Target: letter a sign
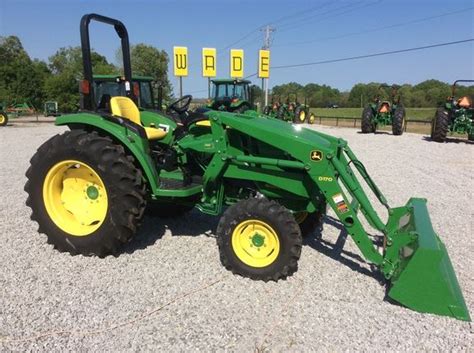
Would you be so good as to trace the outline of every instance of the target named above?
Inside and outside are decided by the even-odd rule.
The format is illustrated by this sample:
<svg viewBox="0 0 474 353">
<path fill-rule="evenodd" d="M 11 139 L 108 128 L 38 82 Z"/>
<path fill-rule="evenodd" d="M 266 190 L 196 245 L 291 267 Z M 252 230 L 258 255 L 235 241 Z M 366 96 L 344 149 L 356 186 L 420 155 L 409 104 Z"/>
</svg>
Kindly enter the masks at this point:
<svg viewBox="0 0 474 353">
<path fill-rule="evenodd" d="M 259 50 L 258 72 L 258 77 L 261 78 L 269 78 L 270 68 L 270 51 L 268 50 Z"/>
<path fill-rule="evenodd" d="M 216 75 L 216 49 L 214 48 L 203 48 L 202 51 L 202 76 L 205 77 L 215 77 Z"/>
<path fill-rule="evenodd" d="M 244 74 L 244 51 L 241 49 L 231 49 L 230 62 L 230 76 L 233 78 L 243 78 Z"/>
<path fill-rule="evenodd" d="M 174 75 L 177 76 L 188 76 L 188 54 L 187 47 L 180 47 L 174 46 L 173 49 Z"/>
</svg>

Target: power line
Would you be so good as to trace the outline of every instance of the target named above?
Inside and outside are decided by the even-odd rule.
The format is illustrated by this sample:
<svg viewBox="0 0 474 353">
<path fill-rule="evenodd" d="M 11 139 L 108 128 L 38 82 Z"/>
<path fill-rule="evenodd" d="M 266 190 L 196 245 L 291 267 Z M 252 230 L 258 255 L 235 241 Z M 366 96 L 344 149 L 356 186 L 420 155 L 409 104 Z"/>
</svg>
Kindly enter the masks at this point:
<svg viewBox="0 0 474 353">
<path fill-rule="evenodd" d="M 320 5 L 316 6 L 287 15 L 281 17 L 274 21 L 270 21 L 262 26 L 260 26 L 254 29 L 230 44 L 219 50 L 220 53 L 224 53 L 228 49 L 232 48 L 235 45 L 248 38 L 254 34 L 254 33 L 259 31 L 263 26 L 271 24 L 277 24 L 286 20 L 296 17 L 302 13 L 308 13 L 320 10 L 322 8 L 332 3 L 335 3 L 340 0 L 333 1 L 328 1 Z"/>
<path fill-rule="evenodd" d="M 271 69 L 281 69 L 299 67 L 317 65 L 334 63 L 338 62 L 356 60 L 373 57 L 389 55 L 407 52 L 416 51 L 439 47 L 459 44 L 474 41 L 474 38 L 457 41 L 441 43 L 430 45 L 417 47 L 377 53 L 335 59 L 321 61 L 306 63 L 285 65 L 271 66 Z M 253 74 L 246 76 L 245 79 L 248 79 L 258 74 L 253 72 Z"/>
<path fill-rule="evenodd" d="M 360 1 L 329 10 L 321 14 L 315 15 L 311 15 L 298 20 L 292 23 L 281 26 L 283 28 L 279 31 L 286 31 L 309 24 L 308 20 L 311 19 L 318 18 L 322 15 L 332 14 L 330 13 L 337 12 L 331 16 L 326 16 L 320 19 L 318 19 L 318 23 L 325 20 L 332 18 L 337 17 L 341 15 L 375 5 L 380 3 L 385 0 L 379 0 L 377 1 L 366 4 L 362 4 L 364 1 Z M 363 5 L 356 6 L 360 4 Z M 345 11 L 340 11 L 345 9 Z"/>
<path fill-rule="evenodd" d="M 441 43 L 430 45 L 411 48 L 397 50 L 378 53 L 369 54 L 336 59 L 326 60 L 314 62 L 295 64 L 272 66 L 271 69 L 280 69 L 298 67 L 326 64 L 345 61 L 356 60 L 366 58 L 395 54 L 407 52 L 423 50 L 431 48 L 446 46 L 470 42 L 474 41 L 474 38 L 457 41 Z"/>
<path fill-rule="evenodd" d="M 470 7 L 464 9 L 432 16 L 420 18 L 405 22 L 395 24 L 371 29 L 357 32 L 353 32 L 340 35 L 336 36 L 321 38 L 313 40 L 304 41 L 296 42 L 292 42 L 285 44 L 276 45 L 275 47 L 280 47 L 289 46 L 319 42 L 327 40 L 331 40 L 349 37 L 369 33 L 377 32 L 382 30 L 394 28 L 422 22 L 430 21 L 430 20 L 444 17 L 460 13 L 474 9 L 474 7 Z"/>
</svg>

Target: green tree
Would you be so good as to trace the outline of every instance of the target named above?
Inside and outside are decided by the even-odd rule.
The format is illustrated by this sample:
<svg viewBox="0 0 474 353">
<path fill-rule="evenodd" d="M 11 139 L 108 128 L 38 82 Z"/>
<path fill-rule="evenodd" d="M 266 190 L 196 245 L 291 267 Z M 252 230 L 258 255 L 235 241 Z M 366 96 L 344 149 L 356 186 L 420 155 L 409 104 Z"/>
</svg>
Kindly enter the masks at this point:
<svg viewBox="0 0 474 353">
<path fill-rule="evenodd" d="M 0 37 L 0 100 L 8 104 L 27 102 L 38 108 L 42 105 L 44 98 L 44 86 L 46 79 L 50 76 L 50 72 L 45 63 L 37 60 L 32 60 L 24 49 L 19 38 L 15 36 L 10 36 L 6 37 Z"/>
<path fill-rule="evenodd" d="M 67 112 L 71 112 L 77 110 L 79 106 L 80 95 L 78 82 L 82 79 L 83 71 L 82 52 L 80 47 L 69 47 L 65 48 L 61 48 L 53 55 L 49 59 L 49 68 L 53 74 L 46 82 L 45 89 L 46 95 L 48 99 L 58 101 L 60 111 Z M 112 64 L 108 63 L 106 58 L 93 51 L 91 52 L 91 58 L 94 74 L 118 74 L 119 69 Z"/>
<path fill-rule="evenodd" d="M 141 43 L 131 46 L 130 55 L 133 75 L 140 75 L 153 77 L 154 80 L 157 86 L 161 86 L 162 90 L 163 100 L 171 100 L 173 96 L 172 90 L 172 86 L 168 78 L 168 70 L 169 58 L 166 52 L 155 47 Z M 116 53 L 117 60 L 120 64 L 123 62 L 121 49 L 119 48 Z"/>
</svg>

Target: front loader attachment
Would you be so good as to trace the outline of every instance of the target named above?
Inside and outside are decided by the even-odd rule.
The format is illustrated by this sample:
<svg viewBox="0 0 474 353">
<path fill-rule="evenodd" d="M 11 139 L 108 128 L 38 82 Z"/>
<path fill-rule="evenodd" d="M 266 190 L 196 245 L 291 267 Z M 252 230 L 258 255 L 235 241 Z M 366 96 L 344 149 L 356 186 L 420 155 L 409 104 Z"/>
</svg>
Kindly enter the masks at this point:
<svg viewBox="0 0 474 353">
<path fill-rule="evenodd" d="M 393 208 L 389 206 L 386 199 L 361 163 L 344 141 L 341 145 L 345 153 L 338 153 L 337 158 L 331 158 L 331 163 L 339 174 L 341 182 L 353 197 L 352 201 L 337 197 L 339 202 L 331 205 L 342 222 L 352 229 L 350 233 L 367 260 L 379 266 L 382 273 L 390 282 L 388 296 L 403 305 L 415 311 L 430 313 L 453 317 L 461 320 L 470 321 L 470 316 L 445 246 L 433 229 L 427 208 L 425 199 L 413 198 L 404 206 Z M 389 217 L 386 223 L 381 220 L 358 181 L 350 165 L 354 166 L 381 204 L 385 206 L 388 211 Z M 375 243 L 371 242 L 366 232 L 358 221 L 357 212 L 358 206 L 372 227 L 381 231 L 384 235 L 383 254 L 379 253 L 378 249 L 374 250 Z M 343 205 L 342 212 L 338 207 L 339 203 Z M 321 189 L 326 186 L 321 183 Z M 328 188 L 327 193 L 331 194 Z"/>
<path fill-rule="evenodd" d="M 461 320 L 470 321 L 470 317 L 450 259 L 444 244 L 434 231 L 431 223 L 426 205 L 426 199 L 411 198 L 405 207 L 395 208 L 388 222 L 388 229 L 392 228 L 394 232 L 393 236 L 387 236 L 393 240 L 392 246 L 387 247 L 385 259 L 393 263 L 398 261 L 398 265 L 390 278 L 391 284 L 388 296 L 403 305 L 416 311 L 453 317 Z"/>
</svg>

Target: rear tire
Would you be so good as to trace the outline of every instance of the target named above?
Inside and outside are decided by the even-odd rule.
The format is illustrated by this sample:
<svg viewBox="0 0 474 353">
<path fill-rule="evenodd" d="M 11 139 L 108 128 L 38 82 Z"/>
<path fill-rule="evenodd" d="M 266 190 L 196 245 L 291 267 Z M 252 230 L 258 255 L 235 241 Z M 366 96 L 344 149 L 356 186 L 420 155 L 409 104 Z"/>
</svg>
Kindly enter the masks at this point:
<svg viewBox="0 0 474 353">
<path fill-rule="evenodd" d="M 371 107 L 366 107 L 363 111 L 362 115 L 361 124 L 361 129 L 362 133 L 374 133 L 375 131 L 375 126 L 373 122 L 374 115 Z"/>
<path fill-rule="evenodd" d="M 312 125 L 313 124 L 315 123 L 316 118 L 314 114 L 313 113 L 309 113 L 307 119 L 307 123 Z"/>
<path fill-rule="evenodd" d="M 402 135 L 403 133 L 404 126 L 406 113 L 404 107 L 402 106 L 398 106 L 395 110 L 393 115 L 392 124 L 392 129 L 393 135 Z"/>
<path fill-rule="evenodd" d="M 286 121 L 286 110 L 284 106 L 283 105 L 281 106 L 280 107 L 277 112 L 276 117 L 281 120 Z"/>
<path fill-rule="evenodd" d="M 28 194 L 27 204 L 32 210 L 31 219 L 37 222 L 39 226 L 38 231 L 47 235 L 48 242 L 60 251 L 74 254 L 105 256 L 111 254 L 117 254 L 120 247 L 131 240 L 135 234 L 146 205 L 145 196 L 145 186 L 141 171 L 134 166 L 132 157 L 126 155 L 123 146 L 114 144 L 110 138 L 100 136 L 95 132 L 87 132 L 83 130 L 73 130 L 53 137 L 42 145 L 30 161 L 31 165 L 26 173 L 27 181 L 24 189 Z"/>
<path fill-rule="evenodd" d="M 263 114 L 269 116 L 271 112 L 271 110 L 272 110 L 270 106 L 265 106 L 263 112 Z"/>
<path fill-rule="evenodd" d="M 436 142 L 445 142 L 448 133 L 449 127 L 449 123 L 450 119 L 449 112 L 443 107 L 439 107 L 436 112 L 432 122 L 431 139 Z"/>
<path fill-rule="evenodd" d="M 299 106 L 295 109 L 294 113 L 294 117 L 293 122 L 297 124 L 301 124 L 306 122 L 307 117 L 307 113 L 305 109 L 303 107 Z"/>
<path fill-rule="evenodd" d="M 221 218 L 217 230 L 217 242 L 219 249 L 221 262 L 225 268 L 236 274 L 256 280 L 266 281 L 284 279 L 294 273 L 297 269 L 297 263 L 301 254 L 302 242 L 301 232 L 291 212 L 276 202 L 263 198 L 253 198 L 240 201 L 227 209 Z"/>
<path fill-rule="evenodd" d="M 8 117 L 6 113 L 2 112 L 0 112 L 0 127 L 6 126 L 8 123 Z"/>
</svg>

